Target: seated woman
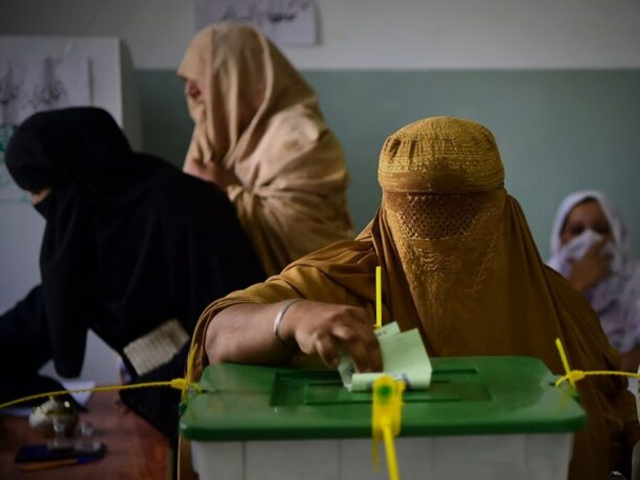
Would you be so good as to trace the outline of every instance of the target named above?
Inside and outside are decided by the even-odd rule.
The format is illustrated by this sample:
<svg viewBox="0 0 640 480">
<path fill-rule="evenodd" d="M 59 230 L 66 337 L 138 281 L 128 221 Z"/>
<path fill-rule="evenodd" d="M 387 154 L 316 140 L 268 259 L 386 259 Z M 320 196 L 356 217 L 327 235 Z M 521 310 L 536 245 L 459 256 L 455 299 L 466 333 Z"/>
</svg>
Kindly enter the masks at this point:
<svg viewBox="0 0 640 480">
<path fill-rule="evenodd" d="M 496 355 L 527 355 L 541 358 L 556 374 L 564 371 L 553 341 L 561 337 L 572 365 L 585 370 L 619 369 L 619 356 L 608 343 L 590 306 L 564 279 L 542 263 L 519 204 L 505 190 L 503 165 L 493 136 L 486 128 L 470 121 L 446 117 L 421 120 L 399 130 L 386 140 L 380 157 L 379 180 L 383 192 L 382 205 L 375 218 L 356 240 L 335 244 L 292 263 L 280 275 L 214 302 L 205 310 L 194 333 L 191 352 L 196 379 L 207 363 L 236 362 L 283 365 L 301 355 L 319 357 L 327 366 L 336 366 L 340 349 L 348 351 L 360 371 L 379 370 L 382 364 L 379 349 L 373 332 L 375 293 L 374 267 L 383 267 L 383 322 L 397 321 L 403 331 L 418 327 L 430 356 Z M 604 479 L 612 468 L 630 467 L 630 450 L 639 436 L 634 400 L 621 377 L 602 377 L 584 379 L 576 385 L 589 416 L 588 429 L 577 434 L 571 470 L 571 479 Z"/>
<path fill-rule="evenodd" d="M 218 297 L 266 278 L 262 267 L 242 229 L 227 196 L 218 187 L 187 175 L 160 159 L 133 152 L 120 129 L 107 112 L 96 108 L 74 108 L 35 114 L 20 125 L 9 142 L 5 157 L 6 166 L 20 188 L 32 192 L 34 205 L 46 221 L 40 256 L 41 284 L 0 319 L 0 365 L 3 381 L 0 401 L 53 389 L 52 381 L 38 376 L 37 372 L 44 363 L 53 358 L 56 371 L 63 377 L 79 376 L 83 363 L 87 330 L 92 330 L 123 357 L 135 380 L 169 380 L 183 375 L 189 339 L 200 313 L 212 297 Z M 169 388 L 123 392 L 125 402 L 167 435 L 176 437 L 178 392 Z"/>
<path fill-rule="evenodd" d="M 241 224 L 251 241 L 268 275 L 278 273 L 293 260 L 334 242 L 353 238 L 352 225 L 347 209 L 345 193 L 349 180 L 339 143 L 325 123 L 313 90 L 273 44 L 259 31 L 250 26 L 224 23 L 206 28 L 197 34 L 188 47 L 177 74 L 185 80 L 185 92 L 190 113 L 196 125 L 184 165 L 185 172 L 217 184 L 225 189 L 235 208 Z"/>
<path fill-rule="evenodd" d="M 584 295 L 598 315 L 603 329 L 613 347 L 622 352 L 622 369 L 633 372 L 637 371 L 640 360 L 640 264 L 632 258 L 628 231 L 614 202 L 601 191 L 580 191 L 567 196 L 561 204 L 555 217 L 551 238 L 551 248 L 552 256 L 548 264 L 567 278 L 574 288 Z"/>
</svg>

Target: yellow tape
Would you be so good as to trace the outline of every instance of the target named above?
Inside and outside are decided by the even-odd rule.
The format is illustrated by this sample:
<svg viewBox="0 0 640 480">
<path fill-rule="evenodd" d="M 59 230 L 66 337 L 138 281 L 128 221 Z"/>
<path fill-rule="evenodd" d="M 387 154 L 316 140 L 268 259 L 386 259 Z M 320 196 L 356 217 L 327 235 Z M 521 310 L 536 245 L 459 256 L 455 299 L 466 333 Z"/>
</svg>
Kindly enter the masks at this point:
<svg viewBox="0 0 640 480">
<path fill-rule="evenodd" d="M 581 380 L 588 376 L 622 376 L 636 378 L 640 379 L 640 375 L 636 373 L 617 371 L 604 371 L 606 370 L 593 371 L 571 370 L 561 339 L 557 338 L 555 343 L 565 371 L 565 375 L 561 377 L 557 380 L 555 385 L 558 387 L 567 380 L 575 390 L 575 383 Z"/>
<path fill-rule="evenodd" d="M 390 480 L 400 480 L 399 472 L 396 455 L 394 443 L 394 436 L 392 432 L 392 428 L 387 421 L 385 427 L 383 428 L 384 442 L 385 446 L 389 477 Z"/>
<path fill-rule="evenodd" d="M 0 405 L 0 410 L 6 408 L 22 403 L 28 402 L 32 400 L 43 399 L 67 394 L 91 392 L 102 392 L 126 390 L 157 387 L 169 387 L 180 390 L 184 393 L 190 388 L 193 388 L 196 392 L 200 393 L 201 389 L 199 385 L 194 383 L 189 384 L 184 378 L 177 378 L 170 381 L 146 382 L 146 383 L 122 385 L 106 386 L 100 386 L 86 389 L 66 390 L 53 391 L 24 397 L 1 404 Z"/>
<path fill-rule="evenodd" d="M 402 395 L 405 387 L 405 383 L 388 375 L 383 375 L 376 379 L 373 385 L 372 424 L 372 431 L 373 443 L 372 458 L 374 469 L 378 469 L 379 460 L 378 455 L 378 448 L 380 440 L 384 441 L 389 476 L 390 480 L 399 480 L 399 472 L 393 438 L 401 432 Z"/>
<path fill-rule="evenodd" d="M 376 323 L 375 327 L 379 329 L 382 325 L 382 302 L 381 267 L 376 265 L 375 275 L 376 291 Z"/>
<path fill-rule="evenodd" d="M 188 380 L 191 378 L 193 370 L 193 355 L 189 354 L 187 361 L 187 373 L 185 378 L 176 378 L 169 381 L 161 381 L 122 385 L 102 386 L 84 389 L 54 391 L 37 394 L 24 397 L 0 404 L 0 410 L 19 404 L 35 400 L 75 393 L 95 392 L 98 393 L 102 392 L 128 390 L 142 388 L 169 387 L 182 391 L 181 399 L 185 398 L 186 394 L 190 388 L 194 389 L 197 393 L 201 393 L 201 387 L 196 383 L 192 383 Z"/>
</svg>

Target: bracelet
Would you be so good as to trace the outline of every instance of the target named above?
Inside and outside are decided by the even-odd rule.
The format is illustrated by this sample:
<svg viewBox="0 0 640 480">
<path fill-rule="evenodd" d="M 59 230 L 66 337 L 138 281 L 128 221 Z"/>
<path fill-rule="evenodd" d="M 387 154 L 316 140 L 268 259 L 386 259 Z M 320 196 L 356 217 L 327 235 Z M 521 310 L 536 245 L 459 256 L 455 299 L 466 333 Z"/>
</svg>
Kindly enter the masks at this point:
<svg viewBox="0 0 640 480">
<path fill-rule="evenodd" d="M 275 317 L 273 331 L 275 337 L 280 343 L 288 348 L 292 348 L 292 346 L 286 343 L 281 337 L 279 332 L 281 323 L 284 316 L 288 308 L 294 304 L 304 300 L 305 299 L 298 298 L 296 299 L 292 299 L 286 302 L 281 308 Z"/>
</svg>

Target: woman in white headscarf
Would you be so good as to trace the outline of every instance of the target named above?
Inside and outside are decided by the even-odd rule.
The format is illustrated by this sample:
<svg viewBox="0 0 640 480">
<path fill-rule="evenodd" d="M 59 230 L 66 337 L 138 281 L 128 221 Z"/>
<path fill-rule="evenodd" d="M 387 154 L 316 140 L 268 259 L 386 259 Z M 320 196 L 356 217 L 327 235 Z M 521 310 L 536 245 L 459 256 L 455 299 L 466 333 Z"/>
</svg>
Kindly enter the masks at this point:
<svg viewBox="0 0 640 480">
<path fill-rule="evenodd" d="M 556 214 L 551 236 L 551 257 L 549 265 L 566 277 L 573 286 L 585 296 L 599 316 L 601 324 L 612 346 L 622 352 L 622 369 L 636 372 L 640 359 L 640 263 L 631 257 L 631 244 L 628 231 L 614 202 L 601 191 L 585 190 L 568 195 L 561 204 Z"/>
</svg>

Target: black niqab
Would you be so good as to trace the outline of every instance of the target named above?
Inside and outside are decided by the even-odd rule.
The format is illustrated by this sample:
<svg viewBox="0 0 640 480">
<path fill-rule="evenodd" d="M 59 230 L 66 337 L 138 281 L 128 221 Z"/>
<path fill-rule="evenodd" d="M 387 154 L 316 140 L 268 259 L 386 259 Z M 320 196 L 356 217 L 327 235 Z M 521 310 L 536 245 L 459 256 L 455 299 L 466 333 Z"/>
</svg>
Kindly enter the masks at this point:
<svg viewBox="0 0 640 480">
<path fill-rule="evenodd" d="M 37 207 L 47 221 L 40 256 L 45 311 L 56 371 L 62 376 L 73 377 L 79 375 L 83 362 L 87 330 L 92 329 L 120 354 L 125 346 L 171 318 L 177 318 L 190 334 L 203 308 L 216 298 L 264 279 L 262 268 L 240 227 L 234 210 L 223 192 L 214 186 L 184 174 L 176 168 L 156 158 L 132 152 L 123 134 L 108 113 L 96 108 L 73 108 L 36 114 L 22 124 L 10 140 L 5 157 L 6 165 L 19 186 L 33 192 L 51 187 L 51 192 Z"/>
</svg>

